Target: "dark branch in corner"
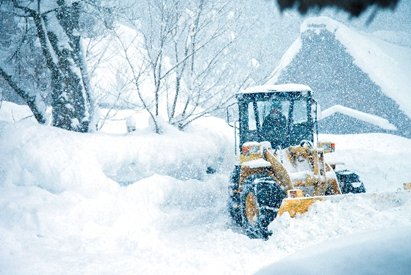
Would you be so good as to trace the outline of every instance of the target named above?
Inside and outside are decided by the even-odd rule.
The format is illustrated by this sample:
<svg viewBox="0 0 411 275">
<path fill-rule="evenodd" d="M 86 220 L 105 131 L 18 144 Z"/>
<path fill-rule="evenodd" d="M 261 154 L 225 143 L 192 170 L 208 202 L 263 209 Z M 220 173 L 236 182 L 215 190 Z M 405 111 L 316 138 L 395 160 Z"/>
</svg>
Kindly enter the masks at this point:
<svg viewBox="0 0 411 275">
<path fill-rule="evenodd" d="M 354 17 L 357 17 L 367 10 L 368 8 L 375 7 L 374 16 L 377 10 L 388 9 L 394 10 L 398 4 L 399 0 L 277 0 L 279 6 L 281 10 L 296 8 L 301 14 L 306 14 L 310 10 L 320 10 L 327 7 L 337 8 L 337 9 L 346 11 Z"/>
</svg>

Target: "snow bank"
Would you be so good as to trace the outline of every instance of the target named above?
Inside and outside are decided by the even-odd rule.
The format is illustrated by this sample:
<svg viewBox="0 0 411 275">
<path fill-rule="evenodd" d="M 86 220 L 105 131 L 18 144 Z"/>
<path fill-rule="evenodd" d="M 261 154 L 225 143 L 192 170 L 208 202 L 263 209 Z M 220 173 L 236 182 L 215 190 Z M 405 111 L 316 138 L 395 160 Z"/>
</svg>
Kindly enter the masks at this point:
<svg viewBox="0 0 411 275">
<path fill-rule="evenodd" d="M 168 265 L 158 265 L 158 260 L 172 260 L 174 254 L 176 262 L 181 263 L 176 249 L 163 243 L 162 234 L 183 226 L 204 226 L 207 221 L 214 223 L 223 217 L 225 223 L 224 207 L 226 202 L 227 176 L 205 174 L 207 165 L 213 165 L 218 172 L 227 166 L 232 167 L 232 131 L 221 119 L 205 118 L 181 132 L 169 126 L 161 136 L 144 129 L 128 134 L 117 135 L 100 133 L 90 134 L 75 133 L 26 121 L 12 123 L 0 121 L 0 241 L 0 274 L 101 274 L 111 270 L 108 266 L 126 255 L 134 262 L 132 270 L 151 274 L 157 264 L 159 273 L 167 275 Z M 176 268 L 191 273 L 196 270 L 188 266 Z M 93 265 L 95 256 L 101 263 L 101 268 Z M 82 255 L 81 260 L 75 255 Z"/>
<path fill-rule="evenodd" d="M 325 242 L 300 251 L 269 266 L 254 274 L 258 275 L 279 274 L 299 274 L 303 275 L 314 274 L 318 275 L 325 274 L 343 275 L 348 274 L 375 275 L 382 274 L 405 275 L 410 274 L 411 268 L 411 256 L 409 253 L 411 246 L 411 227 L 405 227 L 403 228 L 389 229 L 374 231 L 342 237 L 335 240 Z"/>
<path fill-rule="evenodd" d="M 91 274 L 251 274 L 268 265 L 303 249 L 337 238 L 369 232 L 370 228 L 381 230 L 411 227 L 411 198 L 400 202 L 380 204 L 369 198 L 350 196 L 336 203 L 328 201 L 314 203 L 308 213 L 292 218 L 284 214 L 269 225 L 274 235 L 267 241 L 250 239 L 231 223 L 226 210 L 228 179 L 233 166 L 233 131 L 220 119 L 209 117 L 201 119 L 182 132 L 167 127 L 162 135 L 155 134 L 143 127 L 137 127 L 136 132 L 119 134 L 99 132 L 92 134 L 74 133 L 24 120 L 16 123 L 0 121 L 0 274 Z M 320 135 L 320 139 L 330 140 L 336 143 L 336 152 L 325 156 L 346 163 L 345 167 L 358 173 L 369 191 L 394 191 L 405 182 L 410 182 L 411 176 L 410 168 L 411 140 L 384 134 L 343 136 Z M 216 164 L 217 173 L 211 175 L 204 173 L 208 164 Z M 126 129 L 125 120 L 111 128 Z M 364 244 L 372 246 L 374 241 Z"/>
<path fill-rule="evenodd" d="M 327 162 L 334 163 L 343 163 L 346 165 L 337 165 L 337 169 L 348 169 L 357 173 L 363 181 L 368 192 L 376 192 L 395 191 L 399 188 L 402 188 L 402 184 L 406 182 L 411 182 L 411 170 L 407 167 L 411 167 L 411 160 L 409 156 L 411 153 L 411 140 L 402 137 L 386 134 L 370 134 L 348 135 L 330 135 L 320 134 L 318 139 L 335 142 L 337 150 L 333 153 L 324 155 Z"/>
<path fill-rule="evenodd" d="M 11 102 L 5 101 L 0 101 L 0 121 L 7 121 L 11 122 L 18 121 L 26 119 L 34 122 L 36 121 L 33 114 L 28 107 L 28 106 L 24 105 L 24 106 L 16 104 Z"/>
<path fill-rule="evenodd" d="M 46 126 L 42 126 L 23 121 L 15 124 L 11 124 L 6 122 L 0 122 L 0 150 L 2 153 L 0 156 L 0 177 L 5 184 L 19 186 L 36 186 L 53 193 L 60 193 L 64 191 L 74 191 L 84 195 L 92 194 L 111 185 L 105 178 L 96 159 L 90 149 L 81 144 L 82 135 L 77 133 L 70 133 Z"/>
<path fill-rule="evenodd" d="M 50 127 L 38 125 L 28 122 L 21 122 L 14 124 L 1 122 L 0 147 L 2 154 L 0 158 L 2 174 L 6 182 L 14 185 L 37 186 L 54 193 L 60 193 L 64 191 L 75 191 L 84 195 L 99 191 L 106 186 L 114 184 L 106 176 L 123 184 L 129 184 L 156 174 L 168 175 L 181 179 L 195 178 L 200 179 L 204 176 L 208 166 L 214 166 L 217 170 L 226 165 L 224 155 L 232 159 L 230 141 L 232 133 L 229 129 L 222 130 L 226 126 L 225 122 L 219 119 L 209 118 L 211 125 L 204 127 L 193 125 L 188 127 L 184 133 L 170 126 L 165 129 L 163 135 L 155 134 L 146 129 L 119 136 L 99 134 L 98 135 L 73 133 Z"/>
</svg>

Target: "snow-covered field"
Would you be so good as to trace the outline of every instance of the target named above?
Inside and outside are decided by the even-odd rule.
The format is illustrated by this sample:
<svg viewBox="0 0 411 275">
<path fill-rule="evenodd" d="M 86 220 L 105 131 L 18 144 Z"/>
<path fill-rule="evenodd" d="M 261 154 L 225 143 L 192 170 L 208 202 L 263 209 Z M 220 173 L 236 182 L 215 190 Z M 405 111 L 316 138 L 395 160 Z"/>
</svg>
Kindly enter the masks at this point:
<svg viewBox="0 0 411 275">
<path fill-rule="evenodd" d="M 270 264 L 261 274 L 276 274 L 284 270 L 297 260 L 301 265 L 292 265 L 294 274 L 342 274 L 349 269 L 352 274 L 382 274 L 364 272 L 379 264 L 398 274 L 409 274 L 411 259 L 411 196 L 407 193 L 393 200 L 379 200 L 369 196 L 349 196 L 334 202 L 329 201 L 317 202 L 306 214 L 293 218 L 283 214 L 270 225 L 273 235 L 268 241 L 249 239 L 231 224 L 225 208 L 229 175 L 233 166 L 233 131 L 222 120 L 211 117 L 201 119 L 182 132 L 166 126 L 162 135 L 153 134 L 145 120 L 136 120 L 142 124 L 136 132 L 125 134 L 125 121 L 121 121 L 116 135 L 114 125 L 106 133 L 80 134 L 34 123 L 29 118 L 16 123 L 6 114 L 10 109 L 2 108 L 0 126 L 0 274 L 232 274 L 252 274 Z M 411 140 L 386 134 L 365 134 L 361 135 L 340 136 L 324 135 L 319 138 L 335 141 L 337 145 L 336 152 L 326 157 L 330 160 L 344 162 L 346 167 L 358 173 L 365 184 L 368 192 L 395 192 L 405 182 L 411 182 Z M 358 273 L 353 272 L 342 259 L 350 259 L 350 267 L 361 266 Z M 214 175 L 204 173 L 209 165 L 218 170 Z M 14 117 L 25 118 L 24 111 L 15 111 Z M 318 273 L 318 265 L 325 267 Z"/>
</svg>

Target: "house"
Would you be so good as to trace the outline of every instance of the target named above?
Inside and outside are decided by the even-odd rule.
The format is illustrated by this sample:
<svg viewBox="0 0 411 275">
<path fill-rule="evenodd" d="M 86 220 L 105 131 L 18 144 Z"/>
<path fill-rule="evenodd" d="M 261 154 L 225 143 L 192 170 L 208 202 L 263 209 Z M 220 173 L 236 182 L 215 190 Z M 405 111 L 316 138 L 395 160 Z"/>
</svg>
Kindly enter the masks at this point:
<svg viewBox="0 0 411 275">
<path fill-rule="evenodd" d="M 299 83 L 310 86 L 314 92 L 315 98 L 323 110 L 332 108 L 333 112 L 324 117 L 319 123 L 320 133 L 341 134 L 367 133 L 374 132 L 389 133 L 411 138 L 411 68 L 407 69 L 399 62 L 381 49 L 373 41 L 340 23 L 326 17 L 308 18 L 302 25 L 300 37 L 293 44 L 285 54 L 267 84 Z M 366 119 L 368 114 L 376 119 Z M 390 45 L 394 51 L 398 45 Z M 411 47 L 407 47 L 409 51 L 411 58 Z M 386 127 L 382 125 L 392 125 Z"/>
</svg>

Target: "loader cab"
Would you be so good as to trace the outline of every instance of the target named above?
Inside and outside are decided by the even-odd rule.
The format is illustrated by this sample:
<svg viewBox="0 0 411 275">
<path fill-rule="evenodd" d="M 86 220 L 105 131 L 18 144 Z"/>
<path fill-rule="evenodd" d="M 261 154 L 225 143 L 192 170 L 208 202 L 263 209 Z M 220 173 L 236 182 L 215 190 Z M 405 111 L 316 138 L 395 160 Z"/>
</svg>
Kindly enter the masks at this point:
<svg viewBox="0 0 411 275">
<path fill-rule="evenodd" d="M 310 141 L 314 144 L 317 131 L 316 103 L 313 98 L 311 89 L 307 86 L 294 84 L 287 84 L 283 85 L 268 85 L 255 87 L 245 90 L 237 95 L 239 118 L 239 140 L 240 144 L 251 141 L 258 141 L 256 142 L 270 141 L 272 148 L 285 148 L 290 146 L 299 145 L 302 140 L 306 140 Z"/>
</svg>

